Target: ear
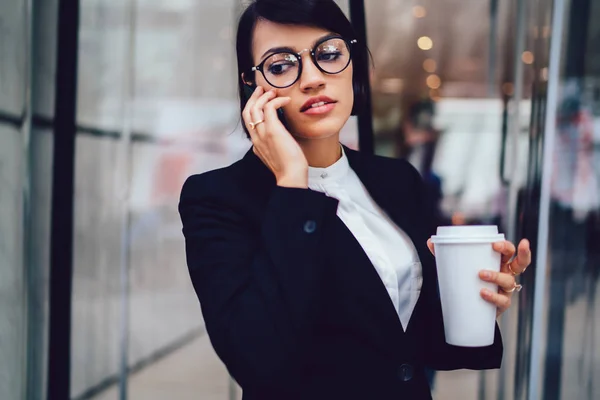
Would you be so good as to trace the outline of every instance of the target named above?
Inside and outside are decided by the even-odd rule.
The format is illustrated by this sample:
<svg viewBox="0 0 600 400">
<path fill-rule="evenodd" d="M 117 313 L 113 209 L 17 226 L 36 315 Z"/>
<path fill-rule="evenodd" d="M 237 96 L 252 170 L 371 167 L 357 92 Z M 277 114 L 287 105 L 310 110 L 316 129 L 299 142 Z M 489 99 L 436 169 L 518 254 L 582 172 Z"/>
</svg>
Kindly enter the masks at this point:
<svg viewBox="0 0 600 400">
<path fill-rule="evenodd" d="M 254 82 L 246 80 L 245 75 L 245 73 L 242 73 L 241 76 L 242 81 L 248 86 L 252 86 Z"/>
</svg>

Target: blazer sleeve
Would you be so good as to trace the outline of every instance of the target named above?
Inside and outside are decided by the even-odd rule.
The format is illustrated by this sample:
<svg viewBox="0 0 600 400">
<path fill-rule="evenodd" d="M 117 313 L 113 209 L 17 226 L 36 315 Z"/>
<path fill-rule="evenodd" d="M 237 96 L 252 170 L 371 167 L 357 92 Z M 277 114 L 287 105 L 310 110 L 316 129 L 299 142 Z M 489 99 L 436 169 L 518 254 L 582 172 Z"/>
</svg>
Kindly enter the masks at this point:
<svg viewBox="0 0 600 400">
<path fill-rule="evenodd" d="M 496 322 L 494 342 L 491 346 L 473 348 L 454 346 L 446 343 L 444 329 L 442 312 L 437 273 L 434 258 L 426 247 L 421 255 L 424 275 L 427 274 L 427 287 L 423 289 L 425 300 L 425 309 L 423 313 L 424 324 L 423 328 L 425 340 L 423 344 L 422 354 L 424 354 L 425 364 L 432 369 L 441 370 L 472 369 L 477 370 L 500 368 L 503 355 L 503 346 L 501 334 Z M 430 235 L 435 232 L 435 222 L 423 207 L 427 202 L 425 198 L 426 192 L 421 176 L 412 166 L 413 186 L 416 190 L 415 206 L 419 211 L 414 215 L 418 215 L 418 223 L 422 230 L 419 240 L 425 244 Z"/>
<path fill-rule="evenodd" d="M 318 257 L 323 228 L 330 217 L 335 217 L 338 201 L 321 193 L 306 189 L 275 187 L 271 193 L 261 227 L 253 226 L 230 198 L 221 193 L 227 192 L 226 184 L 205 174 L 190 177 L 183 186 L 179 208 L 183 226 L 188 267 L 193 285 L 200 301 L 207 330 L 215 351 L 227 367 L 230 373 L 243 387 L 288 386 L 305 363 L 303 358 L 311 344 L 311 335 L 314 328 L 324 281 L 324 268 Z"/>
</svg>

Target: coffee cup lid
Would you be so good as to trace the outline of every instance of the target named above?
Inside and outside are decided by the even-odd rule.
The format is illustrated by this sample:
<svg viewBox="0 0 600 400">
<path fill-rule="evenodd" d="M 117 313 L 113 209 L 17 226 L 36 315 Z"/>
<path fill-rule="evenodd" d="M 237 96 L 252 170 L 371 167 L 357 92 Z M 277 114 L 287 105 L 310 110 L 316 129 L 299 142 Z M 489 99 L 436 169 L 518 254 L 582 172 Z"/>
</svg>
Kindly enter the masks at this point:
<svg viewBox="0 0 600 400">
<path fill-rule="evenodd" d="M 441 226 L 437 228 L 437 234 L 432 236 L 432 243 L 480 243 L 501 241 L 504 240 L 504 234 L 499 234 L 497 226 L 493 225 L 468 225 L 464 226 Z"/>
</svg>

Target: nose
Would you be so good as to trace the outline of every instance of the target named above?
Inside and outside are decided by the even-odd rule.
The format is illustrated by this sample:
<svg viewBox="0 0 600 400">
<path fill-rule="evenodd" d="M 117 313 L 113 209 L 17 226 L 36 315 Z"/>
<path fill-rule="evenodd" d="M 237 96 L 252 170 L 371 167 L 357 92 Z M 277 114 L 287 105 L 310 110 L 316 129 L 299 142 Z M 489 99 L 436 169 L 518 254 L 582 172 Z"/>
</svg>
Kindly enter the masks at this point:
<svg viewBox="0 0 600 400">
<path fill-rule="evenodd" d="M 323 72 L 319 70 L 312 60 L 309 54 L 306 54 L 302 64 L 303 70 L 300 79 L 300 89 L 306 92 L 320 88 L 325 86 L 325 77 Z"/>
</svg>

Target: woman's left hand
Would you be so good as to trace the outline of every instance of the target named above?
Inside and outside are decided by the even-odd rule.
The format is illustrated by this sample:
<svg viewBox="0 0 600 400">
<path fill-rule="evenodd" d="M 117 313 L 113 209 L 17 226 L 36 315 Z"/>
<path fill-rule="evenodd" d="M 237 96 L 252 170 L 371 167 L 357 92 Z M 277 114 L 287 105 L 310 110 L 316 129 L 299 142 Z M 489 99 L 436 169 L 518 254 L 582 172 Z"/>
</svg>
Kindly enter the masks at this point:
<svg viewBox="0 0 600 400">
<path fill-rule="evenodd" d="M 518 252 L 515 248 L 514 244 L 508 241 L 504 241 L 493 243 L 493 249 L 501 254 L 501 267 L 500 272 L 486 270 L 480 271 L 479 275 L 482 280 L 497 284 L 499 288 L 497 294 L 486 289 L 481 289 L 481 295 L 483 299 L 497 306 L 497 318 L 511 306 L 511 298 L 516 288 L 520 288 L 514 278 L 524 272 L 531 262 L 531 254 L 529 241 L 523 238 L 518 245 Z M 430 239 L 428 242 L 428 246 L 431 252 L 434 253 L 434 249 Z M 515 252 L 517 252 L 517 256 L 513 259 Z"/>
</svg>

